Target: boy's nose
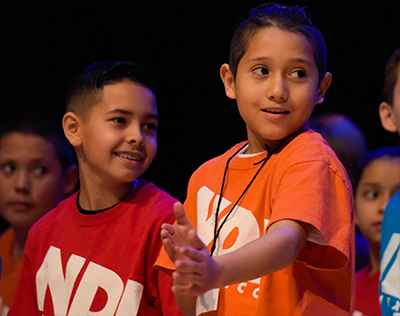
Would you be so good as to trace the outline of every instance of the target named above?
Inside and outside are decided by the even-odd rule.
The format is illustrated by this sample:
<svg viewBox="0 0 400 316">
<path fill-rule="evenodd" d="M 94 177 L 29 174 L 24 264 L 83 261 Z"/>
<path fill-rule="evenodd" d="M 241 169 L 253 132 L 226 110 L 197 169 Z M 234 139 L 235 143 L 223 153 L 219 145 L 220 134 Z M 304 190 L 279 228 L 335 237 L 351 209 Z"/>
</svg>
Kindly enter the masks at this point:
<svg viewBox="0 0 400 316">
<path fill-rule="evenodd" d="M 131 144 L 134 143 L 140 145 L 144 144 L 143 143 L 143 135 L 140 126 L 134 126 L 129 129 L 127 134 L 126 141 Z"/>
<path fill-rule="evenodd" d="M 380 200 L 379 210 L 379 214 L 383 215 L 384 212 L 388 203 L 391 198 L 390 194 L 388 193 L 384 194 L 383 194 Z"/>
<path fill-rule="evenodd" d="M 268 83 L 267 94 L 268 99 L 275 102 L 280 103 L 286 102 L 288 98 L 288 89 L 287 85 L 283 77 L 276 75 L 278 76 L 275 76 L 271 77 Z"/>
<path fill-rule="evenodd" d="M 23 193 L 27 193 L 30 191 L 31 185 L 31 180 L 29 177 L 29 176 L 28 172 L 20 170 L 16 175 L 15 182 L 15 190 L 18 192 Z"/>
</svg>

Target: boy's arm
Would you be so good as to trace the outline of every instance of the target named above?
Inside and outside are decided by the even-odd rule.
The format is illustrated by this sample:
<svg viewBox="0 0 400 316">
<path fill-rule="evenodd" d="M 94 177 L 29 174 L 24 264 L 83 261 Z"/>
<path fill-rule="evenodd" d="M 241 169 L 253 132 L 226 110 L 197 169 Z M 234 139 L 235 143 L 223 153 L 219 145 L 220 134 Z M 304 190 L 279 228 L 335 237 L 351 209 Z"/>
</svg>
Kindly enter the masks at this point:
<svg viewBox="0 0 400 316">
<path fill-rule="evenodd" d="M 184 208 L 176 203 L 174 210 L 177 221 L 175 225 L 164 224 L 161 234 L 165 248 L 176 266 L 176 270 L 173 274 L 174 282 L 172 289 L 179 307 L 185 315 L 194 315 L 196 298 L 211 289 L 254 279 L 280 270 L 288 266 L 294 261 L 305 242 L 312 227 L 308 224 L 291 220 L 282 220 L 275 223 L 270 226 L 267 233 L 233 252 L 213 258 L 211 257 L 207 248 L 197 236 L 192 225 L 186 216 Z"/>
<path fill-rule="evenodd" d="M 180 259 L 176 261 L 176 271 L 173 273 L 174 281 L 173 291 L 176 297 L 182 296 L 199 296 L 211 289 L 225 286 L 254 279 L 280 270 L 288 266 L 294 261 L 305 242 L 312 227 L 311 225 L 291 220 L 282 220 L 271 225 L 266 234 L 249 243 L 235 251 L 227 254 L 212 258 L 205 249 L 200 250 L 187 247 L 183 247 L 179 248 L 180 255 L 189 259 Z"/>
</svg>

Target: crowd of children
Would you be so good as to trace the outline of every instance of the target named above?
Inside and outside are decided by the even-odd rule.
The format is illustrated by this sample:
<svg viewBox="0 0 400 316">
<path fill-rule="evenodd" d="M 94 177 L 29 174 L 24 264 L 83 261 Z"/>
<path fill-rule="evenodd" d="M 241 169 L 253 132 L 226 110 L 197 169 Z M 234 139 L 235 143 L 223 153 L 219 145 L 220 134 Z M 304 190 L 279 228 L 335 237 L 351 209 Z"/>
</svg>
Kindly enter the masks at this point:
<svg viewBox="0 0 400 316">
<path fill-rule="evenodd" d="M 164 191 L 141 177 L 157 154 L 158 113 L 154 79 L 148 71 L 134 62 L 109 60 L 92 64 L 71 80 L 67 93 L 66 112 L 60 125 L 42 114 L 17 117 L 0 129 L 0 214 L 11 226 L 0 235 L 0 254 L 2 261 L 0 285 L 0 316 L 43 315 L 336 315 L 393 315 L 400 312 L 399 246 L 400 242 L 400 147 L 381 148 L 368 154 L 362 132 L 338 115 L 312 123 L 309 119 L 315 106 L 322 103 L 333 78 L 327 69 L 327 50 L 323 36 L 300 7 L 266 3 L 254 9 L 238 27 L 232 38 L 229 63 L 222 65 L 220 73 L 227 97 L 235 100 L 247 130 L 247 139 L 200 166 L 190 178 L 186 199 L 183 205 Z M 383 127 L 390 132 L 400 132 L 400 47 L 388 61 L 385 74 L 384 97 L 379 112 Z M 356 273 L 355 226 L 368 243 L 369 263 Z M 342 154 L 340 150 L 343 142 L 354 149 L 354 154 Z M 345 126 L 353 132 L 345 135 L 331 135 Z"/>
</svg>

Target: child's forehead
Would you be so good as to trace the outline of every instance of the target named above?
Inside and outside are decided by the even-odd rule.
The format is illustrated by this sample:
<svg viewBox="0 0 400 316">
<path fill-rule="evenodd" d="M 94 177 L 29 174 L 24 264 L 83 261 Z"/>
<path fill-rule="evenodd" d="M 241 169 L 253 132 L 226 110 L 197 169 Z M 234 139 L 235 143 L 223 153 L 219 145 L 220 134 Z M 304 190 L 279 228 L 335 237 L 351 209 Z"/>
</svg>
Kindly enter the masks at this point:
<svg viewBox="0 0 400 316">
<path fill-rule="evenodd" d="M 366 165 L 364 169 L 364 173 L 373 173 L 378 170 L 378 174 L 380 173 L 381 169 L 386 168 L 390 168 L 390 170 L 400 170 L 400 157 L 395 156 L 381 156 L 373 159 Z M 396 172 L 391 174 L 396 175 Z"/>
<path fill-rule="evenodd" d="M 16 132 L 12 132 L 0 138 L 0 152 L 4 155 L 9 154 L 9 155 L 25 153 L 24 157 L 31 155 L 47 157 L 51 154 L 55 154 L 55 147 L 51 141 L 37 134 L 26 133 Z"/>
<path fill-rule="evenodd" d="M 157 116 L 157 104 L 154 92 L 148 88 L 140 84 L 130 81 L 121 82 L 104 86 L 102 90 L 102 99 L 92 108 L 91 117 L 93 113 L 100 115 L 113 112 L 117 109 L 121 112 L 150 112 Z"/>
<path fill-rule="evenodd" d="M 312 45 L 304 34 L 283 30 L 277 27 L 265 27 L 255 32 L 249 40 L 244 57 L 251 58 L 257 58 L 266 57 L 278 59 L 284 59 L 301 60 L 315 64 L 313 49 Z"/>
</svg>

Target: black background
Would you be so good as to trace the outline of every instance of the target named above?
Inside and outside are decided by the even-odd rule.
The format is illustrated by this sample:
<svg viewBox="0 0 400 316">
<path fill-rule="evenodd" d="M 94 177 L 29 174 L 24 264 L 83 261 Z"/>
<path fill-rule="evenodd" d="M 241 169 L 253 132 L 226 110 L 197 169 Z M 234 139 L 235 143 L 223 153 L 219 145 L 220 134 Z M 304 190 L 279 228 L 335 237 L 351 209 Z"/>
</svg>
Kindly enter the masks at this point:
<svg viewBox="0 0 400 316">
<path fill-rule="evenodd" d="M 236 143 L 246 138 L 245 128 L 236 108 L 235 102 L 226 97 L 219 75 L 219 67 L 228 60 L 230 39 L 238 23 L 248 15 L 249 9 L 262 3 L 262 1 L 162 2 L 129 2 L 108 1 L 101 4 L 50 2 L 46 5 L 13 3 L 3 5 L 2 15 L 3 65 L 1 119 L 6 119 L 11 112 L 19 112 L 29 109 L 46 109 L 61 122 L 64 111 L 64 100 L 66 87 L 70 79 L 91 63 L 108 59 L 131 60 L 140 63 L 150 70 L 156 77 L 160 120 L 158 154 L 153 164 L 144 176 L 181 200 L 185 198 L 187 181 L 192 172 L 203 162 L 222 153 Z M 333 75 L 333 82 L 322 105 L 316 107 L 316 112 L 337 112 L 346 114 L 360 126 L 366 135 L 370 149 L 385 145 L 399 144 L 399 136 L 385 132 L 381 126 L 378 115 L 378 106 L 382 99 L 381 92 L 385 62 L 400 42 L 398 9 L 387 1 L 347 3 L 336 1 L 299 1 L 286 3 L 307 6 L 313 22 L 322 32 L 328 44 L 328 69 Z"/>
</svg>

